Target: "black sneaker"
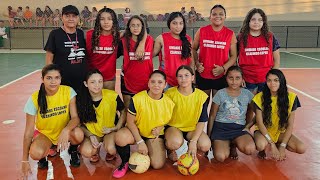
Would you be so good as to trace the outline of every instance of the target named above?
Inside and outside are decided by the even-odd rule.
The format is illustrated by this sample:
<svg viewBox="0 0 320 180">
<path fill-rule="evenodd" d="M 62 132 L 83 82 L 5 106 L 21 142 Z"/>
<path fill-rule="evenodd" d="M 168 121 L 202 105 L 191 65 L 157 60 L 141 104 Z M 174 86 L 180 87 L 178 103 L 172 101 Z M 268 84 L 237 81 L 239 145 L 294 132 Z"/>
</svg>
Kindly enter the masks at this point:
<svg viewBox="0 0 320 180">
<path fill-rule="evenodd" d="M 39 169 L 43 169 L 48 168 L 48 160 L 47 162 L 46 157 L 45 157 L 41 159 L 40 159 L 38 163 L 38 167 Z"/>
<path fill-rule="evenodd" d="M 70 165 L 73 167 L 79 167 L 80 165 L 80 159 L 77 151 L 69 151 L 70 156 L 71 154 Z"/>
</svg>

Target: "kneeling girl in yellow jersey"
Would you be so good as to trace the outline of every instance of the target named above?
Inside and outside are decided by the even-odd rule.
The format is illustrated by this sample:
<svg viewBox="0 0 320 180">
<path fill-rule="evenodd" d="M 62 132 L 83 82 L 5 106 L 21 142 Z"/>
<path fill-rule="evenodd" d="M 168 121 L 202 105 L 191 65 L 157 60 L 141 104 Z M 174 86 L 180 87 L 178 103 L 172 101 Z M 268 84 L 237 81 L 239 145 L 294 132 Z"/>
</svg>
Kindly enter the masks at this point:
<svg viewBox="0 0 320 180">
<path fill-rule="evenodd" d="M 257 150 L 259 151 L 258 156 L 263 159 L 266 157 L 265 150 L 268 144 L 270 144 L 271 148 L 272 157 L 276 160 L 285 160 L 286 156 L 285 149 L 295 153 L 302 154 L 306 151 L 306 147 L 302 141 L 293 134 L 293 125 L 295 118 L 295 113 L 297 108 L 301 106 L 298 98 L 296 94 L 288 91 L 285 76 L 280 70 L 276 69 L 272 69 L 267 73 L 266 78 L 266 84 L 262 92 L 258 93 L 253 99 L 253 101 L 256 107 L 256 121 L 257 129 L 254 134 L 255 144 L 256 142 Z"/>
<path fill-rule="evenodd" d="M 75 167 L 80 166 L 80 161 L 78 156 L 77 147 L 83 140 L 83 133 L 80 128 L 77 127 L 80 121 L 77 113 L 76 100 L 76 92 L 71 87 L 60 85 L 61 81 L 61 71 L 57 65 L 52 64 L 45 66 L 42 70 L 42 83 L 39 91 L 34 92 L 28 100 L 23 111 L 26 113 L 26 125 L 24 135 L 23 146 L 22 169 L 23 176 L 26 177 L 31 173 L 31 168 L 28 160 L 29 156 L 35 160 L 39 160 L 38 164 L 38 168 L 48 168 L 48 162 L 46 158 L 48 154 L 49 150 L 52 145 L 57 145 L 57 150 L 62 151 L 68 149 L 71 156 L 70 164 Z"/>
<path fill-rule="evenodd" d="M 77 98 L 77 105 L 79 110 L 78 112 L 82 126 L 81 127 L 84 132 L 85 138 L 80 147 L 80 151 L 83 156 L 90 158 L 90 162 L 94 163 L 99 161 L 100 158 L 99 153 L 100 148 L 102 144 L 107 152 L 106 160 L 113 160 L 118 152 L 121 158 L 123 158 L 123 154 L 130 152 L 129 146 L 121 148 L 122 147 L 116 147 L 115 144 L 114 138 L 116 131 L 120 129 L 123 125 L 125 121 L 125 116 L 124 103 L 116 92 L 112 90 L 103 89 L 103 75 L 98 69 L 94 69 L 89 71 L 84 82 L 80 93 Z"/>
<path fill-rule="evenodd" d="M 148 85 L 149 89 L 141 92 L 132 97 L 129 107 L 127 115 L 127 126 L 118 131 L 115 138 L 117 146 L 123 146 L 134 143 L 138 144 L 138 152 L 145 155 L 149 155 L 151 160 L 151 166 L 155 169 L 159 169 L 163 167 L 166 159 L 166 155 L 163 136 L 164 134 L 164 126 L 168 123 L 171 118 L 174 106 L 174 104 L 170 98 L 166 95 L 162 93 L 167 84 L 166 81 L 166 75 L 162 71 L 156 70 L 152 72 L 149 78 Z"/>
<path fill-rule="evenodd" d="M 182 65 L 177 69 L 176 74 L 178 85 L 167 90 L 165 94 L 172 99 L 175 105 L 172 117 L 166 128 L 165 132 L 166 146 L 169 151 L 169 157 L 172 161 L 176 161 L 178 157 L 176 155 L 175 151 L 183 145 L 185 139 L 189 141 L 188 148 L 188 152 L 196 159 L 197 149 L 203 152 L 207 152 L 211 148 L 211 143 L 209 138 L 203 131 L 203 130 L 208 119 L 207 109 L 207 105 L 206 101 L 208 97 L 206 93 L 194 87 L 192 83 L 194 79 L 194 75 L 193 71 L 191 67 L 186 65 Z"/>
</svg>

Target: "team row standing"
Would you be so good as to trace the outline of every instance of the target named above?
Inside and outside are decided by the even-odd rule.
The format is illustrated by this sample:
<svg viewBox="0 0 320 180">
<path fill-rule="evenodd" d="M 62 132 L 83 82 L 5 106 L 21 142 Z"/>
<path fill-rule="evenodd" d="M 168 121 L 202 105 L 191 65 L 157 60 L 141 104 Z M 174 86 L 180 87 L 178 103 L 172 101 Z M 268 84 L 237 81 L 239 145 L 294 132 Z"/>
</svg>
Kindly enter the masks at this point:
<svg viewBox="0 0 320 180">
<path fill-rule="evenodd" d="M 127 169 L 128 145 L 137 142 L 140 153 L 147 153 L 150 148 L 150 139 L 154 139 L 158 144 L 156 149 L 163 150 L 163 134 L 165 126 L 171 118 L 171 113 L 157 124 L 150 126 L 145 120 L 158 115 L 142 111 L 145 105 L 155 106 L 155 108 L 166 107 L 173 112 L 185 113 L 178 102 L 185 101 L 178 98 L 173 104 L 174 97 L 183 92 L 189 95 L 199 91 L 190 85 L 184 86 L 185 78 L 190 77 L 194 78 L 192 69 L 178 73 L 177 68 L 184 64 L 193 66 L 193 57 L 196 61 L 198 86 L 208 94 L 212 91 L 212 95 L 218 90 L 226 87 L 225 72 L 236 60 L 236 38 L 234 33 L 223 25 L 226 16 L 226 12 L 222 5 L 217 5 L 212 8 L 210 13 L 211 25 L 199 29 L 196 34 L 191 54 L 191 39 L 186 34 L 185 21 L 180 13 L 172 13 L 168 21 L 169 33 L 165 33 L 157 37 L 153 51 L 153 42 L 151 37 L 144 34 L 144 21 L 134 15 L 129 21 L 125 34 L 119 34 L 116 16 L 112 9 L 106 8 L 99 11 L 94 30 L 87 32 L 87 43 L 85 43 L 83 31 L 76 29 L 79 11 L 71 5 L 64 7 L 62 11 L 64 23 L 63 27 L 53 31 L 50 35 L 45 50 L 47 51 L 46 58 L 47 64 L 58 64 L 62 69 L 62 84 L 69 85 L 78 91 L 83 83 L 88 89 L 87 97 L 92 101 L 88 111 L 92 113 L 91 104 L 97 113 L 103 98 L 107 93 L 114 101 L 110 107 L 115 111 L 122 112 L 119 120 L 107 125 L 92 116 L 80 115 L 80 119 L 74 116 L 75 121 L 70 121 L 65 131 L 59 135 L 59 139 L 48 139 L 48 144 L 34 159 L 39 159 L 45 157 L 50 148 L 50 144 L 58 144 L 58 150 L 68 148 L 68 141 L 76 145 L 70 147 L 71 154 L 76 151 L 74 147 L 81 142 L 81 138 L 86 137 L 80 148 L 84 155 L 90 157 L 92 162 L 97 161 L 96 153 L 102 142 L 110 155 L 114 155 L 117 150 L 123 161 L 122 165 L 115 171 L 115 176 L 120 176 L 126 172 L 121 169 Z M 252 77 L 254 73 L 265 73 L 272 68 L 277 68 L 279 63 L 278 48 L 275 38 L 268 32 L 260 38 L 254 40 L 258 44 L 251 44 L 248 37 L 259 35 L 252 33 L 251 21 L 259 22 L 255 29 L 259 32 L 259 26 L 266 25 L 266 16 L 260 12 L 250 13 L 246 17 L 250 30 L 244 30 L 239 37 L 240 54 L 245 52 L 245 56 L 255 56 L 251 62 L 260 56 L 267 55 L 268 64 L 255 64 L 257 68 L 263 65 L 263 72 L 257 72 L 250 68 L 246 69 Z M 197 148 L 206 152 L 210 146 L 209 138 L 202 132 L 204 123 L 208 118 L 205 112 L 207 96 L 199 92 L 201 98 L 197 97 L 201 108 L 194 117 L 196 123 L 192 121 L 192 126 L 186 128 L 179 116 L 175 117 L 176 123 L 170 123 L 166 130 L 170 135 L 166 135 L 168 149 L 174 150 L 181 146 L 181 141 L 177 142 L 169 139 L 174 134 L 181 133 L 183 137 L 190 141 L 189 146 L 189 152 L 194 155 Z M 115 65 L 117 57 L 123 53 L 124 59 L 121 90 L 124 95 L 124 107 L 116 94 L 102 91 L 95 87 L 89 88 L 89 83 L 102 83 L 103 87 L 114 90 L 115 84 Z M 128 109 L 127 128 L 120 130 L 126 133 L 132 133 L 131 138 L 117 138 L 112 132 L 117 131 L 122 127 L 125 117 L 123 109 Z M 98 68 L 101 72 L 95 80 L 90 81 L 91 75 L 85 78 L 87 63 L 87 56 L 90 69 Z M 152 167 L 158 168 L 163 166 L 163 156 L 154 156 L 156 152 L 150 152 Z M 153 72 L 152 57 L 159 54 L 161 71 Z M 162 84 L 168 87 L 179 85 L 177 89 L 173 88 L 168 91 L 168 96 L 172 95 L 171 99 L 162 94 Z M 30 138 L 25 142 L 23 159 L 25 163 L 31 143 Z M 246 81 L 257 86 L 266 81 L 261 78 L 254 81 L 249 81 L 244 70 L 244 76 Z M 79 158 L 75 152 L 71 159 L 71 165 L 79 166 Z M 84 124 L 83 131 L 79 131 L 74 125 L 80 121 Z M 46 113 L 49 109 L 44 104 L 40 113 L 46 118 Z M 61 80 L 58 74 L 47 79 L 52 82 Z M 254 64 L 249 62 L 239 63 L 241 68 Z M 162 105 L 153 102 L 150 97 L 155 100 L 164 99 Z M 69 111 L 65 110 L 64 114 L 74 112 L 73 104 Z M 79 99 L 80 103 L 85 93 L 80 92 Z M 34 111 L 26 111 L 27 114 L 35 115 Z M 75 95 L 71 88 L 70 93 L 72 99 Z M 166 84 L 166 76 L 168 76 L 169 85 Z M 91 121 L 99 125 L 89 125 Z M 105 138 L 107 134 L 114 138 Z M 89 130 L 97 127 L 98 131 Z M 79 132 L 71 135 L 69 133 L 78 131 Z M 261 27 L 260 34 L 264 34 Z M 199 47 L 199 56 L 196 54 Z M 182 79 L 178 85 L 179 77 Z M 51 86 L 57 87 L 59 83 Z M 42 79 L 46 78 L 45 72 Z M 24 171 L 29 166 L 24 166 Z M 58 113 L 52 113 L 53 117 Z M 26 137 L 30 137 L 30 131 Z M 172 109 L 175 103 L 175 110 Z"/>
<path fill-rule="evenodd" d="M 120 56 L 124 56 L 121 78 L 122 92 L 126 95 L 132 95 L 147 88 L 146 81 L 153 68 L 152 57 L 159 55 L 159 68 L 168 76 L 168 87 L 176 86 L 177 82 L 174 75 L 178 67 L 182 65 L 196 66 L 196 80 L 198 87 L 209 95 L 214 95 L 217 90 L 227 87 L 224 74 L 229 67 L 235 63 L 238 56 L 238 63 L 243 71 L 247 87 L 255 93 L 260 91 L 265 81 L 264 77 L 270 68 L 278 68 L 280 63 L 279 44 L 274 35 L 269 31 L 266 16 L 261 9 L 252 9 L 245 18 L 238 39 L 233 31 L 224 26 L 226 11 L 222 5 L 215 5 L 210 12 L 211 24 L 199 29 L 195 35 L 194 42 L 186 33 L 186 22 L 180 12 L 171 13 L 167 25 L 170 31 L 162 34 L 156 38 L 154 46 L 152 37 L 145 34 L 145 25 L 142 19 L 137 16 L 131 17 L 131 21 L 127 24 L 126 33 L 120 33 L 116 14 L 112 9 L 106 8 L 101 9 L 98 13 L 94 29 L 87 32 L 85 42 L 83 32 L 76 28 L 79 13 L 75 6 L 67 6 L 62 9 L 64 25 L 50 33 L 46 46 L 46 64 L 52 63 L 57 64 L 62 68 L 63 78 L 62 84 L 69 85 L 78 91 L 84 78 L 86 70 L 96 68 L 102 72 L 104 79 L 104 88 L 115 90 L 116 59 Z M 237 57 L 237 44 L 240 52 Z M 132 75 L 135 71 L 142 72 Z"/>
</svg>

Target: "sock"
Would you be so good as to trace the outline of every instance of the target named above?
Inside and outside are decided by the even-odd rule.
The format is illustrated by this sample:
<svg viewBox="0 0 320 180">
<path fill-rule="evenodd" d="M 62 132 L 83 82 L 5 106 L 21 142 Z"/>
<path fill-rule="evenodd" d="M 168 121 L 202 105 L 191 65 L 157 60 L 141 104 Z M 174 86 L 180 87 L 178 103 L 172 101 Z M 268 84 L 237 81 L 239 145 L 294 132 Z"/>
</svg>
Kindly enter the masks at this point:
<svg viewBox="0 0 320 180">
<path fill-rule="evenodd" d="M 129 161 L 130 155 L 130 145 L 127 145 L 123 147 L 121 147 L 117 145 L 116 144 L 116 149 L 122 160 L 122 163 L 121 164 L 123 165 Z"/>
<path fill-rule="evenodd" d="M 73 152 L 77 151 L 78 145 L 70 145 L 69 150 L 69 152 Z"/>
</svg>

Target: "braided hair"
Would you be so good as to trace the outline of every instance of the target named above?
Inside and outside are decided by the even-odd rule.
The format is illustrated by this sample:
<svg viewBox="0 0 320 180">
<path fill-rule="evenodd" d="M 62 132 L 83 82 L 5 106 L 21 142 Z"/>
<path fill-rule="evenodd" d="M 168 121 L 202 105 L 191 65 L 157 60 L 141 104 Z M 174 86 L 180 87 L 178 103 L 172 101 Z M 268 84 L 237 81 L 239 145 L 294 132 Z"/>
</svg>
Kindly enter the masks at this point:
<svg viewBox="0 0 320 180">
<path fill-rule="evenodd" d="M 92 51 L 94 51 L 96 47 L 99 47 L 100 43 L 100 37 L 102 29 L 100 21 L 101 15 L 101 14 L 105 12 L 110 14 L 112 18 L 113 23 L 111 31 L 112 37 L 113 35 L 113 40 L 112 44 L 114 49 L 118 46 L 118 42 L 120 41 L 119 28 L 119 26 L 116 14 L 112 9 L 108 8 L 102 8 L 98 13 L 95 22 L 94 30 L 92 36 Z"/>
</svg>

